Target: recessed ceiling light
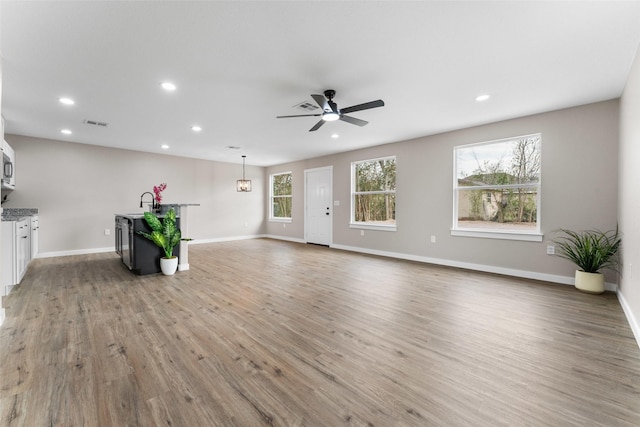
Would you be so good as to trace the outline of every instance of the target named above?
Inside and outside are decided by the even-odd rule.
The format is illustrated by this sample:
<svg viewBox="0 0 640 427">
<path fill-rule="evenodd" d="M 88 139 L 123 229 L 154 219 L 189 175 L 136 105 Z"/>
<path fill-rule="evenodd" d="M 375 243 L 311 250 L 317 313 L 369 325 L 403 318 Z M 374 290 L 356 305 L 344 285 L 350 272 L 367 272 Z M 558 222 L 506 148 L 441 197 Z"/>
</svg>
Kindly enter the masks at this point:
<svg viewBox="0 0 640 427">
<path fill-rule="evenodd" d="M 72 133 L 72 131 L 68 129 L 63 129 L 62 128 L 61 133 L 67 135 L 71 135 Z"/>
<path fill-rule="evenodd" d="M 339 135 L 334 133 L 334 134 L 331 135 L 331 138 L 335 139 L 339 138 Z"/>
<path fill-rule="evenodd" d="M 191 129 L 195 132 L 199 132 L 203 129 L 200 126 L 196 125 L 192 126 Z"/>
<path fill-rule="evenodd" d="M 475 98 L 476 100 L 476 101 L 480 102 L 488 100 L 490 97 L 490 95 L 486 94 L 482 94 L 484 95 L 480 95 Z"/>
<path fill-rule="evenodd" d="M 66 105 L 71 105 L 75 104 L 75 101 L 72 99 L 64 97 L 60 98 L 59 97 L 59 102 Z"/>
<path fill-rule="evenodd" d="M 161 85 L 162 88 L 167 91 L 174 91 L 176 90 L 176 86 L 173 83 L 169 82 L 165 82 L 161 83 Z"/>
<path fill-rule="evenodd" d="M 171 148 L 168 146 L 170 145 L 164 144 L 160 146 L 162 147 L 161 148 L 166 150 L 167 149 Z"/>
</svg>

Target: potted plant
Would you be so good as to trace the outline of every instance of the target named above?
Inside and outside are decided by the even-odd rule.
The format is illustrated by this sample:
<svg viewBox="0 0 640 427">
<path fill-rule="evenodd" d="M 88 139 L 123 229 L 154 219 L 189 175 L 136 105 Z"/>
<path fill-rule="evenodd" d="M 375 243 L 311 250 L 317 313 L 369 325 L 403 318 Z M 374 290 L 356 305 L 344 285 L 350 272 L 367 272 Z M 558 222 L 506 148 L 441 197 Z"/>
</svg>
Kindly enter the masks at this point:
<svg viewBox="0 0 640 427">
<path fill-rule="evenodd" d="M 557 255 L 573 262 L 578 268 L 575 275 L 575 287 L 581 291 L 598 294 L 604 292 L 604 276 L 600 270 L 609 269 L 617 271 L 619 261 L 618 254 L 621 244 L 621 236 L 617 226 L 616 229 L 604 232 L 599 230 L 590 230 L 578 232 L 564 229 L 560 230 L 563 235 L 552 241 L 558 246 Z"/>
<path fill-rule="evenodd" d="M 155 214 L 148 212 L 144 212 L 144 217 L 152 232 L 138 231 L 139 234 L 150 240 L 164 250 L 165 256 L 160 259 L 160 266 L 164 275 L 173 275 L 177 269 L 178 263 L 178 257 L 173 256 L 173 248 L 178 245 L 181 239 L 181 232 L 176 223 L 176 213 L 172 207 L 165 215 L 161 221 Z"/>
</svg>

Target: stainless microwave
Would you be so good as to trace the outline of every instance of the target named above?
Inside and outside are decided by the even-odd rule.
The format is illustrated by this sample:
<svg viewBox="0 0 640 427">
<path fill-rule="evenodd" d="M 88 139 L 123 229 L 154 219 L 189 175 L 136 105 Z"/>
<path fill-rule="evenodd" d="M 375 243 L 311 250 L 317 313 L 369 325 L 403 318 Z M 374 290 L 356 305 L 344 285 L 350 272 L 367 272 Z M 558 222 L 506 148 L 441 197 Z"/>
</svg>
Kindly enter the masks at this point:
<svg viewBox="0 0 640 427">
<path fill-rule="evenodd" d="M 15 189 L 15 152 L 11 146 L 5 141 L 3 141 L 2 151 L 3 155 L 3 161 L 2 184 L 2 189 Z"/>
</svg>

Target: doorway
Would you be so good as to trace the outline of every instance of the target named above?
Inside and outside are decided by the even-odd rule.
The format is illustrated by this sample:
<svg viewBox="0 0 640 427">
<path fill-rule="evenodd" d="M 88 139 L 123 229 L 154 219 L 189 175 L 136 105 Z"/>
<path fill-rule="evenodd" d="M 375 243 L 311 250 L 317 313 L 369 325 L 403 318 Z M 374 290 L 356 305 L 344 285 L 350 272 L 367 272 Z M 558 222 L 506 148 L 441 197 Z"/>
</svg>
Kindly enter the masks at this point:
<svg viewBox="0 0 640 427">
<path fill-rule="evenodd" d="M 332 218 L 333 214 L 332 193 L 332 178 L 333 166 L 305 170 L 305 228 L 304 233 L 306 242 L 316 244 L 325 245 L 329 246 L 332 242 Z"/>
</svg>

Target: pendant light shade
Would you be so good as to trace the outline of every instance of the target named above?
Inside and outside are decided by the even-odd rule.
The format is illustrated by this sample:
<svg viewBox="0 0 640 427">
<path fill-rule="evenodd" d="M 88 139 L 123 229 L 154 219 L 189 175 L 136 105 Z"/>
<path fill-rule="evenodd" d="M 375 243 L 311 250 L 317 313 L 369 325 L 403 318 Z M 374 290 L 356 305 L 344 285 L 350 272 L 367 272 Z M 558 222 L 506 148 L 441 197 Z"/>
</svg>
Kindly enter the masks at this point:
<svg viewBox="0 0 640 427">
<path fill-rule="evenodd" d="M 251 190 L 251 180 L 246 180 L 245 177 L 245 160 L 246 156 L 242 154 L 243 162 L 243 169 L 242 178 L 241 180 L 237 180 L 237 192 L 250 192 Z"/>
</svg>

